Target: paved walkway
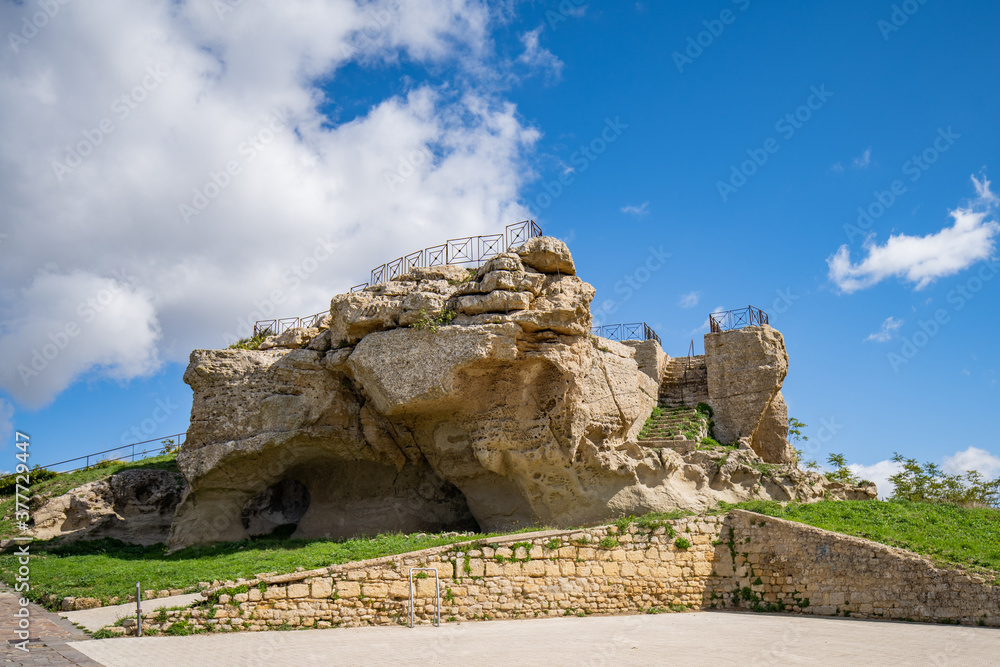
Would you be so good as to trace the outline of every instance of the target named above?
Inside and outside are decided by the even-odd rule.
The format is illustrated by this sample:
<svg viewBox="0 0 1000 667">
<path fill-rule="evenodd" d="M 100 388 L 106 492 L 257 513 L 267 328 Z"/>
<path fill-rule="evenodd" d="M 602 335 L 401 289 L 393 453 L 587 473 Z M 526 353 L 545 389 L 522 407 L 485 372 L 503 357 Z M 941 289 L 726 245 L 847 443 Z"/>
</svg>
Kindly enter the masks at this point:
<svg viewBox="0 0 1000 667">
<path fill-rule="evenodd" d="M 60 612 L 60 616 L 75 624 L 82 626 L 92 633 L 100 629 L 114 624 L 119 619 L 129 617 L 135 617 L 135 602 L 126 604 L 69 612 Z M 199 593 L 190 594 L 146 600 L 142 601 L 142 611 L 144 618 L 159 608 L 182 607 L 190 606 L 193 602 L 204 599 Z"/>
<path fill-rule="evenodd" d="M 21 641 L 16 633 L 19 618 L 14 614 L 21 609 L 19 602 L 20 596 L 11 589 L 0 583 L 0 663 L 6 666 L 79 665 L 101 665 L 66 644 L 70 641 L 86 639 L 88 635 L 75 627 L 68 621 L 34 604 L 28 604 L 30 616 L 28 652 L 15 647 L 15 643 Z"/>
<path fill-rule="evenodd" d="M 501 664 L 554 666 L 572 664 L 620 666 L 626 664 L 741 665 L 962 665 L 996 665 L 1000 657 L 1000 629 L 745 613 L 705 612 L 695 613 L 483 622 L 416 627 L 383 627 L 167 637 L 127 638 L 74 642 L 70 645 L 108 667 L 215 665 L 446 665 Z"/>
</svg>

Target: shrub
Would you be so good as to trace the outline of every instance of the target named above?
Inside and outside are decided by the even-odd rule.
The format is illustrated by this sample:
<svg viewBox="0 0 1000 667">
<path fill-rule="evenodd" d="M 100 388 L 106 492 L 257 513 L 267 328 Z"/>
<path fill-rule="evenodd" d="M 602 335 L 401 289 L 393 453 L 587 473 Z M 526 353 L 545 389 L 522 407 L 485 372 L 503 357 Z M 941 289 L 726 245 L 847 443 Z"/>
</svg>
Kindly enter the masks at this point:
<svg viewBox="0 0 1000 667">
<path fill-rule="evenodd" d="M 231 344 L 227 349 L 234 349 L 255 350 L 259 349 L 260 344 L 263 343 L 269 334 L 269 331 L 265 331 L 264 333 L 247 338 L 240 339 L 235 343 Z"/>
<path fill-rule="evenodd" d="M 683 549 L 685 550 L 691 547 L 691 542 L 685 538 L 680 537 L 675 540 L 674 545 L 679 549 Z"/>
<path fill-rule="evenodd" d="M 26 486 L 30 487 L 56 477 L 59 473 L 43 468 L 36 466 L 27 473 L 23 473 L 19 476 L 23 479 L 26 474 L 30 483 Z M 16 487 L 18 483 L 18 475 L 15 473 L 0 478 L 0 496 L 14 495 L 16 491 Z"/>
</svg>

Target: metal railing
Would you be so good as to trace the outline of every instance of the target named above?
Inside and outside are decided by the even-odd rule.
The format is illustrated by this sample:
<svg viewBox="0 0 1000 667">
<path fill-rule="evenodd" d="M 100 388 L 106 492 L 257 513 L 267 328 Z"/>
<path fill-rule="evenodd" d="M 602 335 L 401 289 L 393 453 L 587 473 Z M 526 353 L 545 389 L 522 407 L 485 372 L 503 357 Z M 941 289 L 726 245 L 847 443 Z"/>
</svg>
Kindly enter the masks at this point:
<svg viewBox="0 0 1000 667">
<path fill-rule="evenodd" d="M 372 269 L 369 282 L 351 287 L 350 292 L 360 291 L 372 285 L 389 281 L 402 275 L 413 268 L 451 265 L 478 264 L 525 242 L 532 237 L 542 236 L 542 229 L 532 220 L 527 220 L 507 225 L 503 233 L 451 239 L 442 244 L 415 251 Z"/>
<path fill-rule="evenodd" d="M 737 329 L 749 326 L 759 326 L 769 323 L 768 315 L 762 310 L 751 305 L 744 309 L 725 311 L 710 314 L 710 324 L 711 332 L 715 333 Z"/>
<path fill-rule="evenodd" d="M 352 293 L 401 276 L 413 268 L 452 265 L 478 264 L 524 243 L 531 238 L 543 235 L 542 229 L 532 219 L 506 225 L 504 233 L 450 239 L 443 244 L 430 247 L 410 253 L 372 269 L 370 275 L 370 281 L 350 287 Z M 254 324 L 254 336 L 280 334 L 290 328 L 314 326 L 329 310 L 302 318 L 293 317 L 258 321 Z"/>
<path fill-rule="evenodd" d="M 662 346 L 660 338 L 652 328 L 644 322 L 638 323 L 616 324 L 591 327 L 591 334 L 612 340 L 618 341 L 633 340 L 654 340 Z"/>
<path fill-rule="evenodd" d="M 105 456 L 113 452 L 129 449 L 130 453 L 126 456 L 130 462 L 147 457 L 146 455 L 157 455 L 164 452 L 163 440 L 174 440 L 172 447 L 178 447 L 183 443 L 186 433 L 169 435 L 101 451 L 42 466 L 46 469 L 62 473 L 70 473 L 90 467 L 92 459 L 96 463 L 108 458 L 116 460 L 125 460 L 125 455 L 111 457 Z M 56 466 L 83 461 L 86 465 L 66 470 L 54 470 Z M 144 449 L 137 452 L 134 448 L 156 442 L 160 445 L 157 447 Z"/>
<path fill-rule="evenodd" d="M 302 327 L 308 328 L 317 326 L 321 319 L 329 313 L 329 311 L 322 311 L 313 315 L 299 318 L 294 317 L 257 321 L 254 326 L 254 337 L 276 335 L 282 333 L 288 329 Z"/>
</svg>

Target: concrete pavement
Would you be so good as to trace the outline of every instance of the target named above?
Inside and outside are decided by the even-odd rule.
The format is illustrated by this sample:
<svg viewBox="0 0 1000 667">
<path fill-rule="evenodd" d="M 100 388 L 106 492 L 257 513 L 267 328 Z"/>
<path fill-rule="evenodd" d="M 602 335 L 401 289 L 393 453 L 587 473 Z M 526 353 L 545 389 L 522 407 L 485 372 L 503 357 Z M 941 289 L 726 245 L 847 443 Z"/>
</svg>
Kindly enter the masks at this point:
<svg viewBox="0 0 1000 667">
<path fill-rule="evenodd" d="M 573 664 L 620 666 L 624 664 L 765 665 L 994 665 L 1000 661 L 1000 629 L 869 621 L 820 617 L 719 612 L 692 613 L 480 622 L 416 627 L 382 627 L 97 640 L 71 643 L 72 647 L 107 667 L 127 667 L 150 664 L 165 667 L 199 664 L 227 665 L 446 665 L 503 664 L 555 666 Z"/>
<path fill-rule="evenodd" d="M 59 615 L 71 622 L 83 627 L 92 632 L 113 624 L 121 618 L 134 618 L 136 609 L 135 602 L 126 604 L 69 612 L 60 612 Z M 155 599 L 143 600 L 141 606 L 144 617 L 155 613 L 156 609 L 175 607 L 186 607 L 197 601 L 205 599 L 198 593 L 194 593 Z"/>
</svg>

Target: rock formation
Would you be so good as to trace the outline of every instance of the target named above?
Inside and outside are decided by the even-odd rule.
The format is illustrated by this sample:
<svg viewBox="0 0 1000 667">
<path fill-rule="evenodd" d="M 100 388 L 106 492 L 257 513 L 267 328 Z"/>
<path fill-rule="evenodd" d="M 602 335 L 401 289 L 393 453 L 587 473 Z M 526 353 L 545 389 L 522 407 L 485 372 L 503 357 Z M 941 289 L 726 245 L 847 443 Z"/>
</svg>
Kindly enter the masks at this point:
<svg viewBox="0 0 1000 667">
<path fill-rule="evenodd" d="M 88 539 L 113 538 L 133 544 L 148 545 L 166 542 L 184 482 L 180 475 L 170 471 L 137 469 L 121 471 L 107 478 L 86 484 L 49 500 L 32 499 L 37 507 L 32 513 L 33 523 L 32 535 L 39 540 L 60 537 L 68 539 Z"/>
<path fill-rule="evenodd" d="M 749 436 L 752 449 L 768 463 L 789 463 L 794 461 L 794 452 L 787 440 L 788 432 L 787 408 L 780 390 L 788 369 L 788 358 L 782 335 L 767 324 L 705 335 L 705 345 L 709 401 L 715 411 L 715 434 L 721 442 L 734 442 L 745 436 Z"/>
<path fill-rule="evenodd" d="M 194 391 L 191 426 L 177 461 L 189 484 L 175 517 L 170 539 L 173 549 L 199 542 L 242 539 L 286 526 L 297 537 L 339 537 L 383 531 L 496 530 L 531 524 L 566 526 L 679 507 L 702 510 L 720 500 L 821 498 L 828 489 L 823 477 L 787 466 L 775 471 L 762 464 L 774 453 L 785 460 L 774 438 L 781 435 L 780 386 L 788 362 L 778 333 L 768 327 L 759 346 L 719 344 L 714 360 L 738 365 L 719 387 L 716 423 L 721 418 L 726 434 L 751 438 L 740 450 L 681 451 L 643 446 L 637 436 L 655 404 L 668 358 L 654 341 L 626 345 L 590 336 L 592 287 L 577 277 L 572 257 L 563 242 L 542 236 L 475 269 L 447 266 L 415 269 L 388 282 L 332 298 L 330 314 L 313 329 L 295 329 L 267 339 L 258 350 L 195 350 L 184 378 Z M 738 383 L 773 365 L 772 377 L 753 386 L 752 396 L 743 398 Z"/>
</svg>

